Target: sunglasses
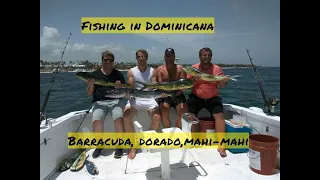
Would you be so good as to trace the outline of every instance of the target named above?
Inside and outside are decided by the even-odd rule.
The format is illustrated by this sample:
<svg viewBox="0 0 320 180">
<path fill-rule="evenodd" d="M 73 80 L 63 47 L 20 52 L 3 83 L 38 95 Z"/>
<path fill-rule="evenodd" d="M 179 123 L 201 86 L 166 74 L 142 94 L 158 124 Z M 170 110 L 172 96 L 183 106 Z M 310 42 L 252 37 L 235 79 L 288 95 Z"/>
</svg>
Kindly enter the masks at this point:
<svg viewBox="0 0 320 180">
<path fill-rule="evenodd" d="M 140 59 L 146 59 L 148 57 L 144 56 L 137 56 L 137 60 L 138 59 L 142 58 Z"/>
<path fill-rule="evenodd" d="M 114 59 L 103 59 L 103 62 L 114 62 Z"/>
</svg>

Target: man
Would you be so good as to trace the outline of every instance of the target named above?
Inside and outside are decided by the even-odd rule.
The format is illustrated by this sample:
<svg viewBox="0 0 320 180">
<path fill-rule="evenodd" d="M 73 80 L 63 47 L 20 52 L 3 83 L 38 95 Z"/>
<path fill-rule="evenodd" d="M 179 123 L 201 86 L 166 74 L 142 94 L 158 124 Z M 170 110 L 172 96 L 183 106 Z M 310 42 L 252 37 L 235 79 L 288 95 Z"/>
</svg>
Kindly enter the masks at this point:
<svg viewBox="0 0 320 180">
<path fill-rule="evenodd" d="M 135 114 L 140 110 L 146 110 L 151 117 L 152 121 L 150 130 L 158 130 L 160 126 L 161 117 L 159 111 L 159 107 L 155 99 L 135 98 L 137 99 L 132 99 L 128 100 L 127 104 L 125 107 L 123 116 L 124 120 L 124 128 L 125 132 L 134 132 L 134 129 L 132 119 Z M 144 86 L 139 83 L 135 82 L 136 81 L 147 84 L 156 83 L 157 81 L 156 70 L 151 67 L 147 65 L 148 54 L 144 49 L 139 49 L 136 53 L 137 66 L 130 69 L 127 74 L 128 82 L 133 88 L 140 89 Z M 136 149 L 130 149 L 128 155 L 128 159 L 134 159 L 136 155 Z"/>
<path fill-rule="evenodd" d="M 219 96 L 218 90 L 218 86 L 221 88 L 225 88 L 230 77 L 225 77 L 222 81 L 216 82 L 208 82 L 198 78 L 200 76 L 194 77 L 188 76 L 186 77 L 191 78 L 195 81 L 195 85 L 191 89 L 191 94 L 190 94 L 187 102 L 189 110 L 195 117 L 202 108 L 206 108 L 212 115 L 215 120 L 216 133 L 221 133 L 225 132 L 226 127 L 225 126 L 225 121 L 223 113 L 223 107 L 222 100 Z M 196 68 L 205 73 L 217 75 L 224 75 L 223 71 L 218 65 L 211 63 L 212 59 L 212 53 L 211 49 L 206 47 L 207 48 L 202 48 L 199 52 L 200 63 L 192 65 Z M 227 155 L 224 148 L 220 147 L 219 146 L 218 151 L 222 157 L 226 157 Z M 218 137 L 220 141 L 221 137 Z"/>
<path fill-rule="evenodd" d="M 188 112 L 188 107 L 187 107 L 185 95 L 184 96 L 183 91 L 178 91 L 176 95 L 172 97 L 161 98 L 157 100 L 160 105 L 160 111 L 164 128 L 168 128 L 171 127 L 171 122 L 169 116 L 170 108 L 173 106 L 178 114 L 175 126 L 181 128 L 181 119 L 182 113 Z M 186 78 L 186 74 L 183 70 L 183 67 L 180 65 L 176 65 L 175 62 L 175 53 L 174 49 L 170 48 L 166 48 L 164 56 L 165 64 L 157 68 L 157 72 L 158 82 L 165 82 L 177 80 L 181 78 Z"/>
<path fill-rule="evenodd" d="M 94 96 L 92 101 L 93 105 L 93 123 L 92 121 L 93 128 L 93 132 L 104 132 L 104 121 L 106 117 L 107 113 L 111 112 L 112 119 L 114 120 L 115 130 L 117 132 L 124 132 L 123 125 L 123 117 L 122 119 L 124 105 L 125 105 L 122 99 L 108 98 L 104 97 L 103 93 L 99 93 L 99 89 L 104 88 L 104 86 L 94 84 L 94 79 L 88 80 L 87 94 Z M 92 72 L 93 75 L 106 81 L 116 83 L 116 88 L 121 87 L 121 84 L 125 83 L 124 77 L 121 72 L 113 68 L 114 66 L 114 55 L 110 51 L 106 51 L 102 53 L 101 61 L 102 59 L 102 68 Z M 122 148 L 115 148 L 114 158 L 121 158 L 123 154 Z M 103 149 L 96 148 L 91 157 L 95 158 L 99 157 Z"/>
</svg>

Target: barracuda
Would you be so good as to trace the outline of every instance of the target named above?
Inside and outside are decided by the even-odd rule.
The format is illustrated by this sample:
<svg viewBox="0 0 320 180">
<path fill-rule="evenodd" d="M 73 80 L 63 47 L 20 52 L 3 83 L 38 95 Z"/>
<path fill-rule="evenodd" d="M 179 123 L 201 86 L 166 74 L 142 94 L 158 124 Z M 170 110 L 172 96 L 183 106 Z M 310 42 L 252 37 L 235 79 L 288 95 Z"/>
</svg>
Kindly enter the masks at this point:
<svg viewBox="0 0 320 180">
<path fill-rule="evenodd" d="M 129 94 L 130 97 L 139 98 L 157 98 L 169 96 L 173 97 L 176 93 L 176 91 L 168 92 L 167 91 L 155 90 L 145 91 L 136 89 L 128 88 L 115 88 L 113 89 L 109 89 L 105 90 L 106 95 L 104 96 L 106 97 L 117 98 L 121 98 L 125 96 L 127 95 L 125 94 Z"/>
<path fill-rule="evenodd" d="M 86 72 L 78 72 L 76 75 L 78 78 L 84 81 L 89 81 L 87 80 L 93 79 L 95 80 L 95 84 L 103 86 L 115 86 L 115 83 L 104 81 L 106 80 L 101 79 L 96 77 L 90 73 Z M 130 88 L 130 85 L 128 84 L 123 84 L 122 83 L 123 87 Z"/>
<path fill-rule="evenodd" d="M 174 81 L 167 82 L 163 82 L 151 84 L 147 84 L 136 81 L 138 83 L 142 84 L 143 86 L 143 88 L 141 90 L 148 88 L 157 89 L 165 91 L 172 91 L 188 89 L 192 87 L 193 87 L 194 84 L 192 80 L 187 78 L 183 79 L 181 79 Z"/>
<path fill-rule="evenodd" d="M 225 77 L 226 76 L 221 76 L 209 74 L 202 72 L 197 69 L 193 67 L 186 67 L 182 69 L 188 74 L 192 76 L 200 75 L 200 78 L 204 80 L 212 82 L 213 81 L 220 81 L 224 79 Z M 237 81 L 236 77 L 238 77 L 238 75 L 234 76 L 231 76 L 230 79 L 234 81 Z"/>
</svg>

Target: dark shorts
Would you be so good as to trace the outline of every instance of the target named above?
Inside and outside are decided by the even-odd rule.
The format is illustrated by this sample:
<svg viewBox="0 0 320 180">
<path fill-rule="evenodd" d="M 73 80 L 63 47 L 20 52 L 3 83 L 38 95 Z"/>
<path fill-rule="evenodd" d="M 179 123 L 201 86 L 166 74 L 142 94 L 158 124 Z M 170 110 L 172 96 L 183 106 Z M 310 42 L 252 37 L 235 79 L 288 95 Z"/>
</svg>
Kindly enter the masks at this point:
<svg viewBox="0 0 320 180">
<path fill-rule="evenodd" d="M 179 104 L 184 103 L 188 102 L 187 101 L 184 94 L 183 93 L 178 96 L 171 97 L 161 98 L 156 99 L 157 102 L 160 106 L 160 103 L 164 102 L 170 105 L 170 107 L 172 107 L 176 108 Z"/>
<path fill-rule="evenodd" d="M 197 115 L 199 111 L 203 108 L 207 109 L 210 113 L 210 114 L 223 113 L 223 107 L 222 100 L 220 97 L 216 97 L 208 99 L 203 99 L 191 93 L 189 96 L 187 103 L 189 111 L 189 112 L 194 114 Z"/>
</svg>

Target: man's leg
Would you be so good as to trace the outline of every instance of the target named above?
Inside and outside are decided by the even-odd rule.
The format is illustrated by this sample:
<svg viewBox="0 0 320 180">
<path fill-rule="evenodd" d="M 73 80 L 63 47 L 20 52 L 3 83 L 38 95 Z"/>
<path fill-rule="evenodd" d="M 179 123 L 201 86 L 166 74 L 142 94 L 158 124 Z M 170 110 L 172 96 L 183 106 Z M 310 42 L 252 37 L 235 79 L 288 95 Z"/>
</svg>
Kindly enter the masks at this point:
<svg viewBox="0 0 320 180">
<path fill-rule="evenodd" d="M 160 108 L 159 112 L 160 111 L 162 123 L 164 128 L 168 128 L 171 127 L 171 123 L 169 115 L 170 110 L 171 106 L 170 103 L 169 98 L 165 98 L 163 102 L 161 103 L 160 104 Z"/>
<path fill-rule="evenodd" d="M 151 125 L 150 130 L 154 130 L 156 131 L 158 130 L 160 126 L 161 118 L 162 116 L 160 115 L 159 106 L 151 108 L 148 111 L 148 113 L 150 116 L 152 120 L 152 121 Z"/>
<path fill-rule="evenodd" d="M 186 98 L 185 98 L 184 94 L 182 94 L 178 96 L 173 99 L 176 111 L 178 115 L 176 121 L 176 127 L 180 128 L 180 129 L 182 128 L 182 124 L 181 120 L 182 114 L 188 112 L 188 106 L 186 102 Z"/>
<path fill-rule="evenodd" d="M 119 99 L 121 100 L 114 100 L 112 104 L 110 110 L 111 108 L 111 115 L 114 121 L 115 131 L 117 133 L 121 133 L 121 135 L 124 131 L 123 114 L 123 110 L 125 105 L 123 101 L 123 100 Z M 121 147 L 119 147 L 115 149 L 114 158 L 121 158 L 123 154 L 123 151 Z M 118 137 L 121 138 L 122 136 Z"/>
<path fill-rule="evenodd" d="M 224 115 L 223 112 L 223 106 L 222 101 L 220 97 L 216 97 L 211 100 L 210 103 L 212 106 L 212 114 L 215 120 L 215 128 L 217 133 L 225 133 L 226 128 Z M 218 148 L 218 152 L 219 152 L 221 157 L 226 157 L 227 155 L 225 149 L 226 148 L 220 147 Z M 222 136 L 217 136 L 219 142 L 221 142 L 221 139 L 224 137 Z"/>
<path fill-rule="evenodd" d="M 204 105 L 203 102 L 200 102 L 196 100 L 194 96 L 196 95 L 190 94 L 189 93 L 189 97 L 187 101 L 187 105 L 189 114 L 193 116 L 193 117 L 197 117 L 198 112 L 202 109 Z M 195 132 L 196 130 L 196 126 L 193 126 L 192 124 L 191 128 L 191 132 Z M 194 119 L 191 119 L 191 121 L 194 121 Z"/>
<path fill-rule="evenodd" d="M 130 100 L 128 100 L 128 103 L 124 109 L 123 117 L 124 125 L 124 130 L 126 133 L 135 132 L 134 129 L 132 119 L 134 115 L 138 112 L 137 109 L 132 106 L 131 105 Z M 133 148 L 129 150 L 128 157 L 130 159 L 134 159 L 136 155 L 136 149 Z M 132 100 L 131 102 L 133 102 Z"/>
<path fill-rule="evenodd" d="M 100 105 L 96 102 L 94 102 L 93 105 L 93 120 L 92 124 L 93 132 L 104 132 L 104 122 L 107 112 L 107 106 L 101 105 Z M 96 149 L 95 149 L 92 155 L 93 158 L 95 158 L 99 157 L 102 151 L 102 149 L 98 148 Z"/>
</svg>

